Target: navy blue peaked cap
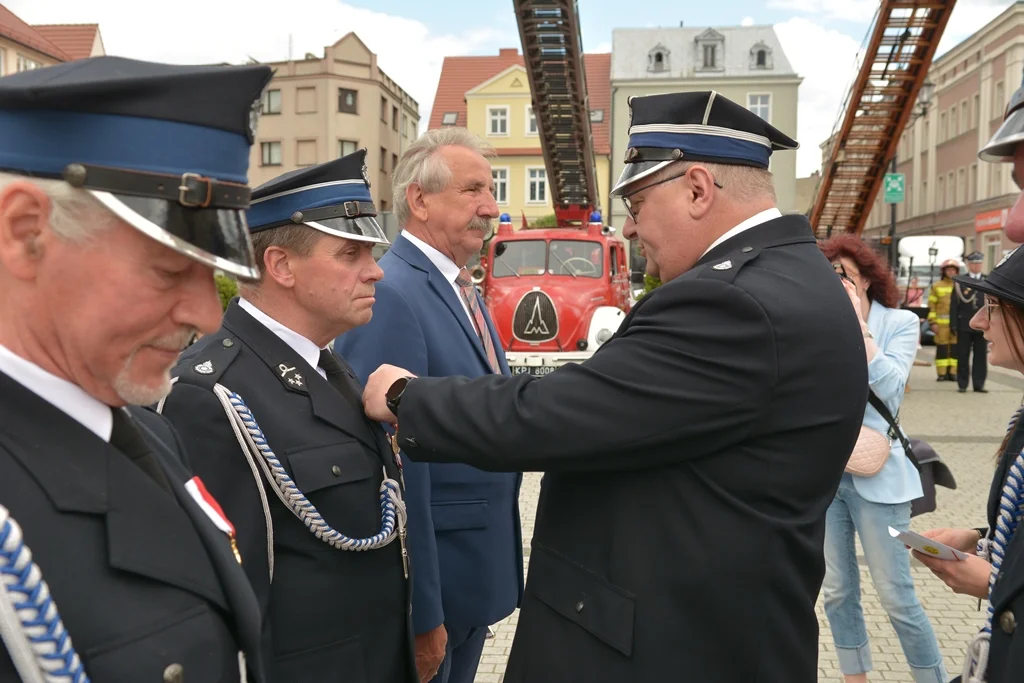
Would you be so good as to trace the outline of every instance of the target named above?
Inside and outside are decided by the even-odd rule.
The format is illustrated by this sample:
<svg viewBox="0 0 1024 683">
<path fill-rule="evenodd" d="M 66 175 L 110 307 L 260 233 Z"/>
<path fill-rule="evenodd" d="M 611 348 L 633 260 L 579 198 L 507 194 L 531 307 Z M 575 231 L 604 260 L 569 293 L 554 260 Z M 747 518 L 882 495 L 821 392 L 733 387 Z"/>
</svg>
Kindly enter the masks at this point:
<svg viewBox="0 0 1024 683">
<path fill-rule="evenodd" d="M 1003 258 L 1000 262 L 984 280 L 976 280 L 967 275 L 958 275 L 953 277 L 954 281 L 971 288 L 1000 299 L 1006 300 L 1019 308 L 1024 308 L 1024 249 L 1017 247 Z"/>
<path fill-rule="evenodd" d="M 161 64 L 104 55 L 0 78 L 0 170 L 10 173 L 62 180 L 88 191 L 117 216 L 158 241 L 190 257 L 243 278 L 258 278 L 244 215 L 251 196 L 247 181 L 250 147 L 254 139 L 262 90 L 273 75 L 267 66 L 193 66 Z"/>
<path fill-rule="evenodd" d="M 303 225 L 341 238 L 385 244 L 389 243 L 375 217 L 377 212 L 372 199 L 365 163 L 366 149 L 361 149 L 353 153 L 329 162 L 285 173 L 256 188 L 252 194 L 252 204 L 247 215 L 251 232 L 256 232 L 291 225 Z"/>
<path fill-rule="evenodd" d="M 623 170 L 611 194 L 620 196 L 625 187 L 656 172 L 674 161 L 699 161 L 750 166 L 767 169 L 772 151 L 797 149 L 799 144 L 754 113 L 714 91 L 701 91 L 630 97 L 629 101 L 630 115 L 629 137 Z"/>
</svg>

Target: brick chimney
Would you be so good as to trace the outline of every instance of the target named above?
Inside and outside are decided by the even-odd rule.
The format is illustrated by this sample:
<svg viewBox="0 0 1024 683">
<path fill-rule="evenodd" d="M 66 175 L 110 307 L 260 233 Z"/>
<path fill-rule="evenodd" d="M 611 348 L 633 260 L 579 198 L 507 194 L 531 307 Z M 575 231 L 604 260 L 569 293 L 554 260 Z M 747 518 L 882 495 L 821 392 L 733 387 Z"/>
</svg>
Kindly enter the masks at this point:
<svg viewBox="0 0 1024 683">
<path fill-rule="evenodd" d="M 518 55 L 518 48 L 499 48 L 499 57 L 514 57 Z"/>
</svg>

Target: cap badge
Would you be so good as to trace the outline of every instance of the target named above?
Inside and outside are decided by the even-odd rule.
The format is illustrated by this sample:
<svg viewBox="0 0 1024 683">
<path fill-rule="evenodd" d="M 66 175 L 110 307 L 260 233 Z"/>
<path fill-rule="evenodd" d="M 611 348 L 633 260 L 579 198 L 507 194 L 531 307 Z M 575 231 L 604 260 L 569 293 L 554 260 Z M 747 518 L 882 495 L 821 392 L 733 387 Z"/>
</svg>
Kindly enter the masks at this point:
<svg viewBox="0 0 1024 683">
<path fill-rule="evenodd" d="M 199 374 L 205 375 L 209 375 L 214 373 L 214 368 L 211 361 L 207 360 L 194 366 L 194 371 Z"/>
<path fill-rule="evenodd" d="M 365 163 L 361 167 L 362 176 L 364 180 L 368 187 L 370 187 L 370 181 L 367 167 Z"/>
<path fill-rule="evenodd" d="M 248 132 L 248 140 L 251 145 L 255 141 L 259 120 L 262 110 L 262 98 L 256 98 L 252 104 L 249 111 L 248 116 L 247 128 Z"/>
<path fill-rule="evenodd" d="M 726 270 L 731 269 L 733 265 L 730 259 L 712 266 L 712 270 L 722 271 Z"/>
</svg>

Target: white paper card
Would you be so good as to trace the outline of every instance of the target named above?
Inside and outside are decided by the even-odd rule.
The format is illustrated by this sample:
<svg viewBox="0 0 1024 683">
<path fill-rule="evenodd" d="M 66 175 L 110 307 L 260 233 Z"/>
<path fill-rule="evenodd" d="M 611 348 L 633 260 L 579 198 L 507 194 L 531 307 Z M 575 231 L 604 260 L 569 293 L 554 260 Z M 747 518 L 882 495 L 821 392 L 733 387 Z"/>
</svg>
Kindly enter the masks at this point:
<svg viewBox="0 0 1024 683">
<path fill-rule="evenodd" d="M 912 531 L 901 532 L 889 526 L 888 530 L 891 536 L 913 549 L 930 556 L 944 560 L 963 560 L 969 556 L 963 552 Z"/>
</svg>

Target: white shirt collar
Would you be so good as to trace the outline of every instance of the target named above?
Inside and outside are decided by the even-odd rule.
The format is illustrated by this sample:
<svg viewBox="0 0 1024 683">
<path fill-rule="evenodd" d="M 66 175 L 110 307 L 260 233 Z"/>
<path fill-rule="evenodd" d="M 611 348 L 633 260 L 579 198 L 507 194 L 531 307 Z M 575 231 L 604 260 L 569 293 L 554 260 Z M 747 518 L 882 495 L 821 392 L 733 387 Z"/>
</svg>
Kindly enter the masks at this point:
<svg viewBox="0 0 1024 683">
<path fill-rule="evenodd" d="M 432 263 L 451 284 L 454 284 L 456 279 L 460 272 L 460 268 L 448 257 L 433 247 L 409 232 L 403 229 L 401 235 L 422 251 Z"/>
<path fill-rule="evenodd" d="M 722 243 L 731 238 L 756 226 L 773 219 L 779 218 L 783 215 L 778 208 L 773 207 L 748 218 L 722 235 L 707 248 L 701 258 Z"/>
<path fill-rule="evenodd" d="M 7 375 L 84 426 L 105 441 L 109 442 L 112 429 L 112 408 L 89 394 L 82 388 L 45 370 L 34 363 L 15 354 L 0 344 L 0 371 Z"/>
<path fill-rule="evenodd" d="M 323 371 L 319 367 L 319 361 L 321 349 L 312 341 L 275 320 L 259 309 L 253 304 L 240 296 L 238 305 L 264 326 L 272 332 L 297 353 L 312 367 L 322 375 Z"/>
</svg>

